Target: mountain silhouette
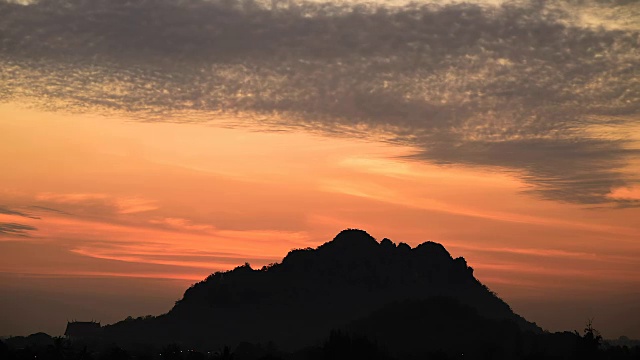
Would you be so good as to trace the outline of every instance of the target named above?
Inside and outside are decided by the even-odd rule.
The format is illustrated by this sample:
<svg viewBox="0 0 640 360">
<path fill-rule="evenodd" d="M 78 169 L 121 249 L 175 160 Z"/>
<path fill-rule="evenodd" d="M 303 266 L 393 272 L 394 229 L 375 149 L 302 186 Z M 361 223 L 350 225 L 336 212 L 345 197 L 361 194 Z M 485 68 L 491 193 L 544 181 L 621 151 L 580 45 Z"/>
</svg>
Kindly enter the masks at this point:
<svg viewBox="0 0 640 360">
<path fill-rule="evenodd" d="M 532 332 L 523 332 L 514 321 L 503 319 L 488 319 L 480 315 L 476 309 L 448 297 L 436 297 L 420 300 L 408 300 L 391 303 L 365 317 L 352 322 L 345 328 L 348 332 L 374 340 L 382 347 L 389 350 L 397 359 L 425 359 L 437 358 L 438 354 L 445 358 L 460 358 L 475 359 L 479 358 L 502 359 L 519 359 L 535 339 Z M 570 348 L 560 352 L 564 355 L 569 355 L 572 349 Z"/>
<path fill-rule="evenodd" d="M 218 348 L 225 345 L 234 346 L 241 342 L 263 343 L 274 342 L 283 349 L 294 350 L 315 343 L 326 336 L 331 329 L 357 327 L 358 321 L 399 302 L 436 301 L 428 304 L 431 311 L 438 312 L 438 308 L 455 309 L 441 300 L 445 298 L 462 307 L 461 314 L 469 314 L 469 320 L 477 329 L 481 329 L 477 316 L 494 321 L 509 321 L 516 329 L 540 332 L 540 328 L 514 313 L 510 307 L 473 276 L 473 270 L 462 257 L 454 259 L 442 245 L 434 242 L 425 242 L 413 248 L 403 242 L 397 245 L 385 238 L 380 242 L 363 230 L 348 229 L 341 232 L 332 240 L 316 248 L 291 250 L 281 262 L 253 270 L 248 263 L 226 272 L 217 272 L 190 287 L 170 311 L 161 316 L 125 320 L 103 328 L 103 336 L 119 343 L 163 343 L 176 342 L 193 348 L 204 349 Z"/>
</svg>

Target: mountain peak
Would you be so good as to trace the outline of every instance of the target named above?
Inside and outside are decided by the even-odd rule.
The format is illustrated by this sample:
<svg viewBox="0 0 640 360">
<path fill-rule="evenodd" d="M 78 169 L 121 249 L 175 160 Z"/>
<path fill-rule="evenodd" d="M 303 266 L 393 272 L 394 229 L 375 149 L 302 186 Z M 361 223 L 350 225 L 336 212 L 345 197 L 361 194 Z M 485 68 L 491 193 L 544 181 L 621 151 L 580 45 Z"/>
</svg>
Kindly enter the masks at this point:
<svg viewBox="0 0 640 360">
<path fill-rule="evenodd" d="M 374 263 L 380 265 L 384 263 L 387 267 L 393 263 L 406 264 L 413 263 L 416 268 L 427 268 L 435 266 L 453 266 L 464 267 L 463 273 L 466 269 L 466 263 L 462 266 L 453 261 L 454 259 L 442 244 L 430 241 L 422 243 L 413 248 L 408 244 L 401 242 L 397 245 L 386 237 L 380 242 L 364 230 L 356 229 L 346 229 L 337 234 L 333 239 L 316 248 L 297 249 L 290 251 L 282 262 L 286 267 L 313 271 L 318 267 L 329 266 L 335 266 L 339 264 Z"/>
<path fill-rule="evenodd" d="M 319 247 L 319 249 L 330 247 L 341 249 L 353 249 L 355 250 L 375 247 L 379 244 L 376 239 L 364 230 L 356 229 L 346 229 L 337 234 L 332 241 L 326 243 Z"/>
<path fill-rule="evenodd" d="M 356 238 L 370 240 L 374 240 L 375 242 L 375 238 L 369 234 L 369 233 L 364 230 L 355 228 L 349 228 L 344 230 L 343 230 L 335 236 L 333 240 L 336 241 L 340 241 L 340 239 L 345 238 L 349 238 L 353 239 Z"/>
<path fill-rule="evenodd" d="M 418 246 L 412 250 L 418 254 L 430 257 L 446 259 L 451 260 L 452 258 L 449 252 L 445 248 L 442 244 L 430 241 L 428 241 L 418 245 Z"/>
</svg>

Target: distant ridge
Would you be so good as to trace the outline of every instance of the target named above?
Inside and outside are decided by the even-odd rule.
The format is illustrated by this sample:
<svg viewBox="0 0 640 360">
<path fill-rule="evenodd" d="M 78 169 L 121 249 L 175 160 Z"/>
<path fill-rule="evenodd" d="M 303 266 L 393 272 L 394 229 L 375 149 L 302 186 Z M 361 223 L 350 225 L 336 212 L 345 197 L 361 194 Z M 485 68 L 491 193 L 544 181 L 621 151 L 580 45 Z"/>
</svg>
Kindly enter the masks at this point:
<svg viewBox="0 0 640 360">
<path fill-rule="evenodd" d="M 133 343 L 166 343 L 174 341 L 196 348 L 215 348 L 225 345 L 234 346 L 243 341 L 265 343 L 273 341 L 283 348 L 293 350 L 312 344 L 325 336 L 331 329 L 344 327 L 356 320 L 364 318 L 391 303 L 402 301 L 418 301 L 435 298 L 451 298 L 456 302 L 471 308 L 484 318 L 511 321 L 521 329 L 539 332 L 540 328 L 514 313 L 510 307 L 473 276 L 473 270 L 462 257 L 453 258 L 441 244 L 427 241 L 413 248 L 403 243 L 396 244 L 386 238 L 379 242 L 364 230 L 348 229 L 341 232 L 332 240 L 316 248 L 291 250 L 282 261 L 256 270 L 246 264 L 229 271 L 215 273 L 186 290 L 182 299 L 166 314 L 152 318 L 124 321 L 103 327 L 105 336 L 115 341 Z"/>
</svg>

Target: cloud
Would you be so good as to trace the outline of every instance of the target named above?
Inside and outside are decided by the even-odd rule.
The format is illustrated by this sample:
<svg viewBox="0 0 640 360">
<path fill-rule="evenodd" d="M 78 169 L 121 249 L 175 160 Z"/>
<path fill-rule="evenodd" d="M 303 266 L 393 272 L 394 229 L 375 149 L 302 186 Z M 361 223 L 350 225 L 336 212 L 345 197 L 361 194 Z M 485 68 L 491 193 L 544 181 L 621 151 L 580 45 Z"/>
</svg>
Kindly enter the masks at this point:
<svg viewBox="0 0 640 360">
<path fill-rule="evenodd" d="M 151 211 L 158 209 L 155 201 L 134 196 L 116 196 L 100 193 L 41 193 L 36 196 L 36 200 L 40 202 L 64 205 L 72 209 L 77 213 L 105 214 L 106 213 L 129 214 Z M 45 207 L 38 207 L 41 209 L 50 209 Z"/>
<path fill-rule="evenodd" d="M 29 231 L 37 231 L 37 228 L 30 225 L 13 222 L 0 222 L 0 237 L 29 237 Z M 0 215 L 6 215 L 6 219 L 1 220 L 13 220 L 13 217 L 21 217 L 27 219 L 40 220 L 41 218 L 26 212 L 20 211 L 6 207 L 7 206 L 0 206 Z"/>
<path fill-rule="evenodd" d="M 128 214 L 151 211 L 160 208 L 155 205 L 154 201 L 149 200 L 136 197 L 128 197 L 126 198 L 118 198 L 115 200 L 115 204 L 120 214 Z"/>
<path fill-rule="evenodd" d="M 70 214 L 60 210 L 48 207 L 40 206 L 36 205 L 32 205 L 27 207 L 31 210 L 38 212 L 42 212 L 53 213 L 57 214 L 70 215 Z"/>
<path fill-rule="evenodd" d="M 16 223 L 0 222 L 0 236 L 12 236 L 27 237 L 29 231 L 34 231 L 38 229 L 34 227 L 29 225 Z"/>
<path fill-rule="evenodd" d="M 116 247 L 106 249 L 94 248 L 78 248 L 69 250 L 76 254 L 93 258 L 133 263 L 152 264 L 161 265 L 190 267 L 204 269 L 222 269 L 232 266 L 236 266 L 245 262 L 249 262 L 253 264 L 267 264 L 275 261 L 274 257 L 250 257 L 240 254 L 192 253 L 186 253 L 166 254 L 166 251 L 158 252 L 151 251 L 137 252 L 131 252 L 130 248 L 119 249 Z"/>
<path fill-rule="evenodd" d="M 162 226 L 171 229 L 186 231 L 211 231 L 216 230 L 214 226 L 207 224 L 197 224 L 187 219 L 179 218 L 171 218 L 167 218 L 157 219 L 153 219 L 149 220 L 149 223 Z"/>
<path fill-rule="evenodd" d="M 239 125 L 317 131 L 327 135 L 375 138 L 383 133 L 385 141 L 416 147 L 414 158 L 434 163 L 490 167 L 513 173 L 531 185 L 526 191 L 541 198 L 580 204 L 640 205 L 640 200 L 608 196 L 613 189 L 640 184 L 639 177 L 624 171 L 630 159 L 640 156 L 638 146 L 627 138 L 589 131 L 599 126 L 635 129 L 640 112 L 640 30 L 627 26 L 594 26 L 594 21 L 607 25 L 614 20 L 594 20 L 602 1 L 573 2 L 564 7 L 537 1 L 506 2 L 496 6 L 468 3 L 385 5 L 303 2 L 203 1 L 143 0 L 131 2 L 42 0 L 27 6 L 0 2 L 0 34 L 0 101 L 32 101 L 48 108 L 81 111 L 123 111 L 143 121 L 160 121 L 176 110 L 201 113 L 188 119 L 211 118 L 216 114 L 234 115 Z M 626 20 L 625 24 L 640 23 L 636 3 L 620 2 L 609 4 L 639 21 Z"/>
<path fill-rule="evenodd" d="M 42 193 L 37 195 L 36 199 L 40 201 L 50 201 L 63 204 L 73 204 L 80 203 L 97 200 L 105 200 L 109 198 L 109 195 L 105 194 L 95 193 L 66 193 L 62 194 L 50 193 Z"/>
<path fill-rule="evenodd" d="M 38 226 L 39 235 L 34 245 L 56 246 L 56 251 L 67 252 L 87 258 L 109 260 L 109 271 L 116 272 L 127 266 L 120 263 L 142 266 L 148 264 L 171 266 L 179 266 L 184 268 L 218 270 L 249 261 L 254 265 L 261 266 L 275 261 L 278 255 L 292 248 L 306 247 L 309 243 L 307 235 L 301 232 L 269 230 L 225 230 L 199 224 L 189 219 L 165 218 L 148 226 L 144 223 L 126 224 L 114 223 L 94 218 L 59 216 L 52 215 L 43 220 Z M 60 261 L 60 256 L 52 258 L 58 268 L 65 268 L 64 264 L 71 263 L 75 264 L 73 270 L 85 270 L 78 259 L 68 262 Z M 7 226 L 6 229 L 29 230 L 23 226 Z M 0 230 L 4 229 L 5 223 L 0 223 Z M 83 262 L 88 266 L 94 262 Z M 278 240 L 274 246 L 274 239 Z"/>
<path fill-rule="evenodd" d="M 585 221 L 571 221 L 563 219 L 526 215 L 513 212 L 491 211 L 481 211 L 468 207 L 451 204 L 416 194 L 403 194 L 393 189 L 361 181 L 357 184 L 340 181 L 329 181 L 323 184 L 322 188 L 327 191 L 335 192 L 408 207 L 463 216 L 479 218 L 496 221 L 538 225 L 543 226 L 552 226 L 586 230 L 593 232 L 637 236 L 638 232 L 634 228 L 596 224 Z"/>
<path fill-rule="evenodd" d="M 34 219 L 39 219 L 39 217 L 34 216 L 27 213 L 11 209 L 6 207 L 0 206 L 0 214 L 7 215 L 19 216 L 22 217 Z"/>
<path fill-rule="evenodd" d="M 631 201 L 636 200 L 640 200 L 640 185 L 635 187 L 624 187 L 612 189 L 608 196 L 614 199 L 618 199 Z"/>
</svg>

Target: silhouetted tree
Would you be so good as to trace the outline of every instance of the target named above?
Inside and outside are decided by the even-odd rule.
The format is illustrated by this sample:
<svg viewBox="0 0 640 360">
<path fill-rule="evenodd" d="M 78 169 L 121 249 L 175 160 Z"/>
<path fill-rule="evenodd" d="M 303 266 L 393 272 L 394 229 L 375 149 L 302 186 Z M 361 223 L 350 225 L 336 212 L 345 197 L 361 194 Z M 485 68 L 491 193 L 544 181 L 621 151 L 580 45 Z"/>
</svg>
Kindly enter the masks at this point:
<svg viewBox="0 0 640 360">
<path fill-rule="evenodd" d="M 579 336 L 578 341 L 577 350 L 577 354 L 576 354 L 579 359 L 591 360 L 592 359 L 599 359 L 600 355 L 600 348 L 602 341 L 602 337 L 598 331 L 594 328 L 592 323 L 592 319 L 589 319 L 583 331 L 584 336 L 580 336 L 576 330 L 575 334 Z"/>
</svg>

